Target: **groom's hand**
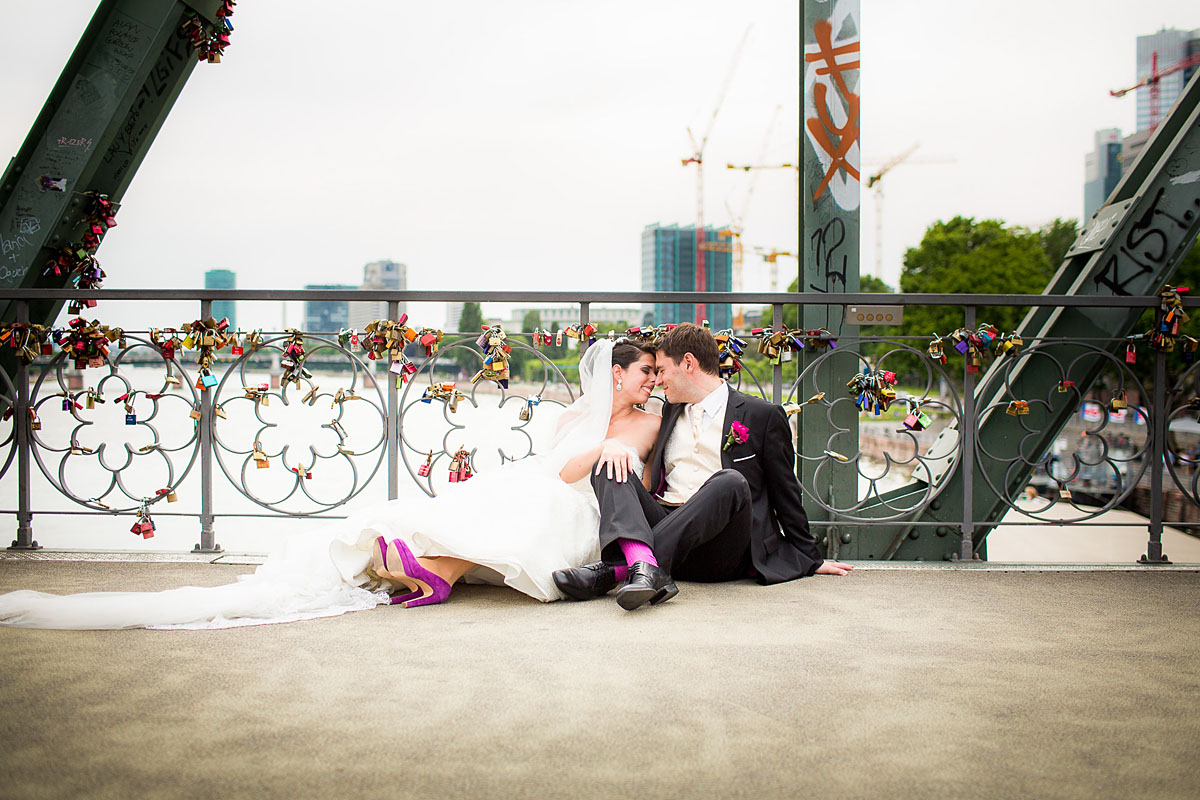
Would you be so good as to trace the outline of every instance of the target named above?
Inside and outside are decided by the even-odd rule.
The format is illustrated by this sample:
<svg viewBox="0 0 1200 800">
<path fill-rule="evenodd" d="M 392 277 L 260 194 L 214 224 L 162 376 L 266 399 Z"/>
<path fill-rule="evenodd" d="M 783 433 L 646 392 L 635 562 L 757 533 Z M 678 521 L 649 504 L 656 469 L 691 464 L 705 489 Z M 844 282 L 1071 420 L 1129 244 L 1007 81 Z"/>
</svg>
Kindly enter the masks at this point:
<svg viewBox="0 0 1200 800">
<path fill-rule="evenodd" d="M 618 440 L 610 439 L 604 442 L 595 469 L 595 474 L 599 474 L 602 469 L 607 469 L 607 477 L 618 482 L 625 482 L 632 469 L 631 460 L 629 452 Z"/>
<path fill-rule="evenodd" d="M 815 570 L 816 574 L 840 575 L 842 576 L 847 575 L 854 570 L 854 566 L 849 564 L 825 560 L 822 565 Z"/>
</svg>

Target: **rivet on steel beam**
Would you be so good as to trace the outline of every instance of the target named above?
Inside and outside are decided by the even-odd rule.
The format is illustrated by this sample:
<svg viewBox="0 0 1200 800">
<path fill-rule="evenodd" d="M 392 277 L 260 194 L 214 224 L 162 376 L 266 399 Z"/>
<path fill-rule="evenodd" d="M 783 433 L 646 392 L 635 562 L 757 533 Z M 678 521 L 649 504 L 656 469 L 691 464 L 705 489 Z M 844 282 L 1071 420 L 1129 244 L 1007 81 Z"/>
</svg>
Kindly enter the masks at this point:
<svg viewBox="0 0 1200 800">
<path fill-rule="evenodd" d="M 851 542 L 852 536 L 850 532 L 847 531 L 842 533 L 839 537 L 842 543 L 847 544 Z"/>
<path fill-rule="evenodd" d="M 920 531 L 918 529 L 914 529 L 908 533 L 909 539 L 918 539 L 920 535 Z"/>
</svg>

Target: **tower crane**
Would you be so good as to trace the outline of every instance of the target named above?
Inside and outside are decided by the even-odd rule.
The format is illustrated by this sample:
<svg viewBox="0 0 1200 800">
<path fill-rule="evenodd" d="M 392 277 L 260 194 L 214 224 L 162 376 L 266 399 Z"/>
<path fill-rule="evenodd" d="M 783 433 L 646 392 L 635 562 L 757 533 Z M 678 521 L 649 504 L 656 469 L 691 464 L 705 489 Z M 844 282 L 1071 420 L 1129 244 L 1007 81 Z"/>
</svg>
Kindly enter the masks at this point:
<svg viewBox="0 0 1200 800">
<path fill-rule="evenodd" d="M 687 132 L 692 149 L 692 155 L 680 161 L 684 167 L 696 164 L 697 188 L 697 217 L 695 239 L 695 269 L 694 290 L 703 293 L 706 289 L 706 279 L 704 259 L 704 199 L 703 156 L 705 147 L 723 103 L 752 27 L 748 25 L 735 51 L 724 81 L 721 87 L 706 130 L 698 142 L 689 125 Z M 707 316 L 706 304 L 701 303 L 696 306 L 697 321 L 704 320 Z"/>
<path fill-rule="evenodd" d="M 744 231 L 744 223 L 754 192 L 758 173 L 754 172 L 749 178 L 740 208 L 736 213 L 726 202 L 726 208 L 731 220 L 729 226 L 719 232 L 719 236 L 730 239 L 729 243 L 719 243 L 703 242 L 702 248 L 709 251 L 730 252 L 732 265 L 732 288 L 735 293 L 740 293 L 743 288 L 743 272 L 744 250 L 741 237 Z M 765 159 L 772 135 L 783 107 L 777 105 L 769 122 L 760 146 L 757 160 L 761 161 Z M 743 327 L 744 308 L 739 304 L 734 310 L 733 324 L 735 329 Z"/>
<path fill-rule="evenodd" d="M 902 163 L 913 164 L 943 164 L 954 163 L 955 159 L 911 159 L 912 154 L 918 149 L 920 143 L 914 143 L 908 149 L 884 162 L 876 172 L 868 177 L 865 186 L 874 190 L 875 223 L 874 264 L 874 273 L 876 277 L 882 278 L 883 206 L 884 195 L 881 181 L 885 174 Z"/>
<path fill-rule="evenodd" d="M 1110 90 L 1110 95 L 1114 97 L 1121 97 L 1131 91 L 1148 86 L 1150 95 L 1149 106 L 1149 127 L 1152 131 L 1160 123 L 1160 88 L 1159 83 L 1162 78 L 1195 65 L 1200 65 L 1200 53 L 1196 53 L 1169 66 L 1160 72 L 1158 68 L 1158 54 L 1156 50 L 1152 54 L 1151 73 L 1131 87 L 1118 90 Z"/>
<path fill-rule="evenodd" d="M 763 255 L 764 260 L 769 266 L 769 275 L 770 291 L 779 292 L 777 258 L 782 256 L 795 257 L 794 253 L 771 248 L 754 247 L 755 252 Z M 789 169 L 794 171 L 797 184 L 795 197 L 799 198 L 799 171 L 797 165 L 788 163 L 778 164 L 765 164 L 759 163 L 747 165 L 736 165 L 730 163 L 726 165 L 727 169 L 734 169 L 749 172 L 770 169 Z M 764 158 L 760 155 L 758 161 L 762 162 Z"/>
<path fill-rule="evenodd" d="M 887 172 L 907 159 L 914 153 L 920 144 L 915 143 L 906 150 L 890 159 L 876 172 L 867 179 L 865 187 L 874 189 L 875 203 L 875 276 L 882 279 L 882 234 L 883 194 L 882 179 Z"/>
</svg>

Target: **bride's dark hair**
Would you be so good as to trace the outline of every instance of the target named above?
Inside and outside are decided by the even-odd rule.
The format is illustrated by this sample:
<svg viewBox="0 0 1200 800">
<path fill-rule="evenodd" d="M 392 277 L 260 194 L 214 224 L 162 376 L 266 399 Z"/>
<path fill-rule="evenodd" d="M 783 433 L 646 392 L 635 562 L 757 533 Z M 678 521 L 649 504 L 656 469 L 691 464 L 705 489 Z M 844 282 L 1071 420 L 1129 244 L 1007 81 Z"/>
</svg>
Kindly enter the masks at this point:
<svg viewBox="0 0 1200 800">
<path fill-rule="evenodd" d="M 657 352 L 657 346 L 652 343 L 642 342 L 626 338 L 621 338 L 614 344 L 612 354 L 612 363 L 626 369 L 645 355 L 655 356 Z"/>
</svg>

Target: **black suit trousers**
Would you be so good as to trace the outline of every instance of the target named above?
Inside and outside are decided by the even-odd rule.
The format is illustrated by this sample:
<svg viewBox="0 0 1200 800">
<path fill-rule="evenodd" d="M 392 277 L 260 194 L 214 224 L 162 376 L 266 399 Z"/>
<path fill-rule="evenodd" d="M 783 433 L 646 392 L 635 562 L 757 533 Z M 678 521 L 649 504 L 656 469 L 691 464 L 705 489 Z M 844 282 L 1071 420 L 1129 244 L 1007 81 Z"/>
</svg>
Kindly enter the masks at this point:
<svg viewBox="0 0 1200 800">
<path fill-rule="evenodd" d="M 753 509 L 750 490 L 745 478 L 736 470 L 722 469 L 712 475 L 687 502 L 678 507 L 664 506 L 637 480 L 615 481 L 602 472 L 590 479 L 600 506 L 600 543 L 604 559 L 612 563 L 624 563 L 617 539 L 624 538 L 639 541 L 651 547 L 660 565 L 678 579 L 710 582 L 733 580 L 750 576 L 750 538 L 753 525 Z"/>
</svg>

